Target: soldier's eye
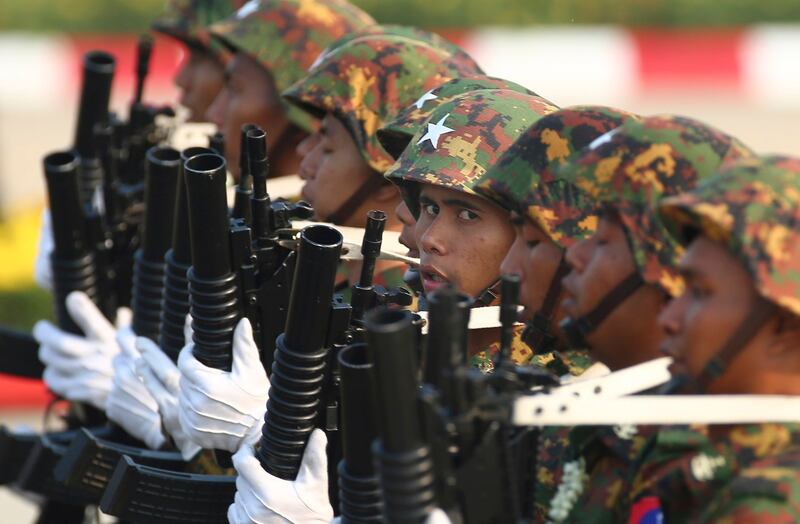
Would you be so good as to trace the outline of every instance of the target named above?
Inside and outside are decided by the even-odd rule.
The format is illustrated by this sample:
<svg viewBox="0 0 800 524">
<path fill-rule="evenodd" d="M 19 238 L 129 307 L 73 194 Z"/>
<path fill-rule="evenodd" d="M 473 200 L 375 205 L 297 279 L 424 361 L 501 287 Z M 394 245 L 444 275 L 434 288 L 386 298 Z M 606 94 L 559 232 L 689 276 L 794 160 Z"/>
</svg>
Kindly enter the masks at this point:
<svg viewBox="0 0 800 524">
<path fill-rule="evenodd" d="M 458 218 L 462 220 L 466 220 L 469 221 L 474 220 L 478 218 L 478 215 L 474 212 L 470 210 L 466 209 L 462 209 L 458 214 Z"/>
<path fill-rule="evenodd" d="M 437 205 L 433 204 L 426 204 L 422 206 L 423 211 L 427 214 L 431 216 L 435 216 L 438 215 L 439 211 L 439 207 Z"/>
<path fill-rule="evenodd" d="M 528 240 L 527 239 L 526 244 L 529 249 L 532 249 L 539 245 L 540 241 L 538 240 Z"/>
</svg>

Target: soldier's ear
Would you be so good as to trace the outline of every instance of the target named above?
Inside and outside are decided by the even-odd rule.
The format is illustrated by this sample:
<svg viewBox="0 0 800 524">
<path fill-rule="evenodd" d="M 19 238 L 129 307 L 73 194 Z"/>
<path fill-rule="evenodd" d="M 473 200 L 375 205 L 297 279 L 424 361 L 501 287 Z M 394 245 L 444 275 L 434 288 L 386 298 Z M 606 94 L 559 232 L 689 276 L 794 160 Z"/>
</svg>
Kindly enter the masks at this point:
<svg viewBox="0 0 800 524">
<path fill-rule="evenodd" d="M 768 359 L 778 365 L 785 365 L 795 361 L 800 366 L 800 332 L 800 317 L 789 312 L 779 307 L 765 327 L 770 333 L 770 337 L 767 344 L 766 353 Z"/>
<path fill-rule="evenodd" d="M 399 198 L 400 198 L 400 193 L 399 188 L 395 185 L 391 183 L 383 183 L 377 190 L 374 195 L 375 200 L 379 202 L 391 202 Z"/>
</svg>

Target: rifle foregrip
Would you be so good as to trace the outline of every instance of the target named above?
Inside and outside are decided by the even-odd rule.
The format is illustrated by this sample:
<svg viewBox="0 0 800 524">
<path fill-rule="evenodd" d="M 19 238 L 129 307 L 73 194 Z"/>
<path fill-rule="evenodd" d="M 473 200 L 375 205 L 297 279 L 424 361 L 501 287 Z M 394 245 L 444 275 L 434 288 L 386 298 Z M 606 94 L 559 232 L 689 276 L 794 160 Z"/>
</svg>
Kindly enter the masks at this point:
<svg viewBox="0 0 800 524">
<path fill-rule="evenodd" d="M 232 359 L 232 337 L 237 322 L 241 315 L 235 274 L 231 271 L 229 225 L 225 183 L 225 160 L 217 154 L 201 154 L 192 157 L 184 163 L 184 169 L 189 208 L 189 221 L 191 237 L 192 265 L 187 274 L 189 285 L 195 358 L 212 368 L 230 370 Z"/>
<path fill-rule="evenodd" d="M 82 333 L 67 311 L 65 301 L 68 294 L 74 291 L 83 291 L 95 302 L 99 297 L 99 285 L 94 256 L 90 248 L 84 224 L 85 215 L 82 208 L 78 177 L 79 157 L 73 152 L 55 152 L 46 156 L 43 161 L 50 207 L 54 247 L 50 259 L 53 275 L 54 301 L 57 322 L 61 328 L 76 334 Z"/>
<path fill-rule="evenodd" d="M 373 442 L 372 449 L 378 466 L 384 505 L 384 520 L 388 522 L 409 523 L 422 523 L 436 506 L 432 454 L 422 435 L 418 405 L 416 348 L 417 334 L 411 313 L 382 307 L 373 310 L 366 315 L 365 323 L 368 344 L 375 371 L 374 380 L 379 420 L 379 438 Z"/>
<path fill-rule="evenodd" d="M 161 317 L 165 272 L 164 256 L 169 247 L 172 238 L 174 215 L 171 211 L 174 207 L 181 155 L 176 149 L 163 147 L 154 147 L 149 150 L 146 157 L 145 194 L 145 213 L 142 246 L 134 255 L 134 265 L 132 303 L 133 317 L 133 330 L 137 335 L 149 338 L 154 341 L 159 341 L 161 325 Z"/>
<path fill-rule="evenodd" d="M 285 331 L 277 338 L 271 377 L 271 384 L 260 446 L 257 455 L 265 471 L 280 478 L 295 480 L 308 438 L 316 426 L 326 374 L 327 353 L 326 341 L 337 267 L 343 239 L 338 230 L 320 225 L 306 227 L 301 233 Z"/>
</svg>

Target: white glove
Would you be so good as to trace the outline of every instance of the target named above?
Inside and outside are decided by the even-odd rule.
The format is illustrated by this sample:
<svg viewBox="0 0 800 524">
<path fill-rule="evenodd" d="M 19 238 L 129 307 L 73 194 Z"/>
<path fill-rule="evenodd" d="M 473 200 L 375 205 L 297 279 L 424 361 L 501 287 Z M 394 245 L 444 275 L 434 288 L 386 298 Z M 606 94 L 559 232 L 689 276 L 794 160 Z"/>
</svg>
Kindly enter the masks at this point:
<svg viewBox="0 0 800 524">
<path fill-rule="evenodd" d="M 34 278 L 39 287 L 47 291 L 52 291 L 52 271 L 50 257 L 54 247 L 51 224 L 51 215 L 49 209 L 45 208 L 42 213 L 37 253 L 34 263 Z"/>
<path fill-rule="evenodd" d="M 179 403 L 178 398 L 180 373 L 177 367 L 156 344 L 149 339 L 139 336 L 136 340 L 136 346 L 142 357 L 136 361 L 136 370 L 143 381 L 150 394 L 155 400 L 158 406 L 163 426 L 166 431 L 172 438 L 185 460 L 188 460 L 201 450 L 200 446 L 191 441 L 181 427 L 179 417 Z"/>
<path fill-rule="evenodd" d="M 46 320 L 39 321 L 34 327 L 33 335 L 40 345 L 38 354 L 41 361 L 45 364 L 44 381 L 53 392 L 71 401 L 86 402 L 103 409 L 112 386 L 113 369 L 112 360 L 120 351 L 115 339 L 115 329 L 84 292 L 71 292 L 66 299 L 66 309 L 75 323 L 84 333 L 85 337 L 65 332 Z M 122 323 L 129 322 L 131 312 L 125 308 L 120 308 L 117 321 Z"/>
<path fill-rule="evenodd" d="M 258 350 L 253 339 L 252 329 L 247 319 L 241 319 L 234 332 L 232 368 L 230 372 L 207 367 L 193 357 L 194 344 L 187 344 L 180 353 L 178 364 L 180 371 L 180 422 L 188 437 L 206 449 L 219 449 L 234 452 L 245 442 L 255 444 L 261 433 L 270 383 L 260 360 Z"/>
<path fill-rule="evenodd" d="M 228 509 L 228 519 L 230 524 L 256 523 L 261 524 L 286 523 L 329 523 L 333 517 L 333 509 L 328 498 L 328 477 L 326 447 L 327 441 L 325 433 L 316 428 L 310 435 L 296 480 L 290 481 L 274 477 L 263 470 L 250 445 L 243 445 L 233 457 L 233 463 L 238 475 L 236 482 L 237 489 L 234 502 Z"/>
<path fill-rule="evenodd" d="M 135 361 L 141 357 L 135 346 L 136 337 L 130 326 L 119 329 L 117 336 L 117 341 L 122 350 L 113 360 L 114 373 L 112 390 L 107 399 L 105 408 L 107 417 L 117 423 L 131 435 L 142 441 L 151 449 L 157 449 L 162 447 L 166 441 L 162 428 L 158 405 L 136 372 Z"/>
<path fill-rule="evenodd" d="M 425 524 L 451 524 L 451 520 L 443 510 L 439 508 L 436 508 L 429 514 Z"/>
</svg>

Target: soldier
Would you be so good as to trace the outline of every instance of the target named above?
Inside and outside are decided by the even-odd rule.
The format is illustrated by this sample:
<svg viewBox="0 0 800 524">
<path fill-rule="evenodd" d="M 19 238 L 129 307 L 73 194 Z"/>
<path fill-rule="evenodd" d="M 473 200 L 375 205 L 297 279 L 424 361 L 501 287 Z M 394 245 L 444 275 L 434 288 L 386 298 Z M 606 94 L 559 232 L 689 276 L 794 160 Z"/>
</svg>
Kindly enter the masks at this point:
<svg viewBox="0 0 800 524">
<path fill-rule="evenodd" d="M 314 127 L 314 123 L 306 113 L 286 104 L 280 97 L 281 92 L 303 77 L 319 54 L 338 38 L 375 23 L 369 15 L 344 0 L 321 1 L 317 0 L 251 0 L 230 17 L 214 24 L 209 28 L 212 38 L 234 54 L 225 70 L 225 86 L 208 109 L 207 118 L 216 124 L 225 136 L 225 154 L 230 172 L 238 177 L 240 134 L 241 125 L 254 122 L 267 132 L 272 177 L 296 173 L 300 159 L 296 151 L 298 145 Z"/>
<path fill-rule="evenodd" d="M 592 363 L 584 348 L 570 347 L 557 327 L 564 313 L 558 305 L 562 296 L 561 280 L 568 269 L 564 258 L 565 248 L 592 235 L 596 227 L 595 204 L 583 192 L 572 185 L 553 179 L 559 167 L 575 159 L 578 153 L 596 138 L 636 116 L 621 110 L 596 106 L 578 106 L 560 110 L 543 117 L 527 129 L 477 183 L 476 192 L 511 210 L 516 237 L 501 265 L 501 273 L 521 275 L 520 301 L 524 308 L 519 317 L 526 325 L 520 337 L 533 352 L 531 363 L 548 369 L 559 375 L 581 375 Z M 538 442 L 534 508 L 537 521 L 545 521 L 549 504 L 556 491 L 562 456 L 568 445 L 569 428 L 547 427 L 543 429 Z M 473 358 L 482 369 L 492 369 L 495 346 Z"/>
<path fill-rule="evenodd" d="M 373 208 L 389 212 L 388 230 L 399 228 L 398 220 L 391 212 L 401 200 L 397 189 L 380 176 L 394 161 L 378 143 L 375 131 L 399 111 L 412 103 L 420 94 L 445 81 L 462 74 L 474 74 L 481 69 L 465 53 L 436 35 L 412 28 L 392 26 L 376 26 L 337 42 L 321 56 L 306 78 L 296 84 L 284 93 L 287 100 L 297 108 L 322 121 L 321 129 L 300 146 L 308 148 L 301 164 L 299 174 L 305 182 L 301 196 L 313 205 L 317 219 L 340 225 L 362 227 L 367 212 Z M 402 285 L 403 267 L 383 262 L 379 283 L 395 287 Z M 351 267 L 344 279 L 354 283 L 358 268 Z"/>
<path fill-rule="evenodd" d="M 574 185 L 595 201 L 598 224 L 593 236 L 570 245 L 565 256 L 572 270 L 562 282 L 566 298 L 561 305 L 567 316 L 560 325 L 572 347 L 588 347 L 592 357 L 616 370 L 656 358 L 663 333 L 657 324 L 657 318 L 668 299 L 681 292 L 682 282 L 676 268 L 681 248 L 668 234 L 654 207 L 662 197 L 674 195 L 693 188 L 699 180 L 711 174 L 722 165 L 753 153 L 736 139 L 692 119 L 672 116 L 658 116 L 631 120 L 596 139 L 571 162 L 557 170 L 555 178 Z M 563 466 L 555 471 L 558 488 L 549 504 L 547 517 L 551 522 L 618 522 L 618 516 L 613 513 L 626 489 L 625 473 L 654 428 L 632 426 L 602 427 L 580 426 L 570 430 L 568 448 L 561 458 Z"/>
<path fill-rule="evenodd" d="M 312 136 L 313 147 L 303 161 L 300 173 L 306 184 L 303 189 L 303 197 L 312 203 L 319 218 L 341 225 L 363 227 L 366 214 L 371 209 L 393 210 L 400 198 L 398 190 L 379 175 L 392 161 L 376 141 L 375 130 L 387 118 L 416 99 L 420 93 L 464 71 L 472 71 L 477 67 L 470 59 L 456 58 L 453 52 L 430 43 L 441 38 L 409 28 L 391 28 L 384 32 L 372 27 L 363 36 L 353 35 L 333 45 L 311 69 L 306 77 L 295 84 L 284 94 L 294 109 L 323 120 L 320 130 Z M 263 367 L 241 366 L 247 373 L 211 373 L 188 352 L 183 352 L 178 364 L 182 374 L 180 401 L 182 424 L 193 440 L 208 448 L 236 450 L 244 443 L 250 445 L 260 432 L 268 388 L 250 387 L 267 381 Z M 395 262 L 378 261 L 374 282 L 387 287 L 401 287 L 404 264 Z M 247 360 L 249 330 L 243 321 L 237 329 L 234 341 L 234 368 L 241 369 L 235 362 Z M 341 285 L 348 286 L 357 281 L 361 264 L 346 261 Z M 390 215 L 386 229 L 397 228 L 396 219 Z"/>
<path fill-rule="evenodd" d="M 800 395 L 800 361 L 797 350 L 800 334 L 798 286 L 800 279 L 800 238 L 796 232 L 800 212 L 800 159 L 773 156 L 743 160 L 702 182 L 695 190 L 663 200 L 660 207 L 661 216 L 686 250 L 678 267 L 686 282 L 686 290 L 665 308 L 658 320 L 666 335 L 661 349 L 675 359 L 671 372 L 681 378 L 682 390 L 716 394 Z M 771 423 L 663 429 L 650 441 L 640 459 L 630 496 L 629 522 L 710 522 L 787 523 L 800 521 L 800 425 Z"/>
<path fill-rule="evenodd" d="M 520 85 L 510 81 L 481 74 L 474 74 L 453 79 L 425 93 L 418 99 L 399 113 L 396 117 L 377 131 L 378 140 L 387 153 L 397 160 L 408 145 L 417 129 L 423 124 L 431 112 L 440 105 L 463 93 L 484 89 L 505 89 L 535 95 L 535 93 Z M 408 256 L 419 258 L 419 252 L 414 239 L 414 228 L 416 220 L 402 199 L 395 209 L 395 213 L 403 226 L 399 240 L 409 249 Z M 405 281 L 419 293 L 423 291 L 417 268 L 411 268 L 406 272 Z"/>
<path fill-rule="evenodd" d="M 534 352 L 533 362 L 550 369 L 558 375 L 580 375 L 591 363 L 582 347 L 570 347 L 556 326 L 565 315 L 558 305 L 562 295 L 561 280 L 569 269 L 564 257 L 565 248 L 594 234 L 596 223 L 594 202 L 572 184 L 554 180 L 554 173 L 561 166 L 575 159 L 577 153 L 598 137 L 636 116 L 624 111 L 598 106 L 578 106 L 560 110 L 543 117 L 525 131 L 476 185 L 476 192 L 512 210 L 512 221 L 515 226 L 516 238 L 501 265 L 501 272 L 521 275 L 520 302 L 525 308 L 519 317 L 527 324 L 521 337 Z M 491 355 L 482 355 L 487 365 L 491 365 Z"/>
<path fill-rule="evenodd" d="M 540 118 L 556 109 L 551 103 L 537 96 L 501 89 L 470 91 L 440 105 L 431 112 L 426 124 L 417 131 L 408 147 L 385 176 L 401 188 L 405 202 L 416 219 L 415 240 L 421 256 L 420 272 L 424 289 L 427 294 L 448 282 L 474 298 L 477 305 L 489 305 L 495 302 L 500 262 L 513 241 L 513 228 L 509 220 L 508 209 L 476 195 L 473 189 L 475 183 L 524 129 Z M 474 338 L 471 343 L 474 349 L 485 349 L 497 336 L 492 330 L 480 334 L 481 340 Z M 511 357 L 521 364 L 530 359 L 530 350 L 520 345 Z"/>
<path fill-rule="evenodd" d="M 152 26 L 153 30 L 174 38 L 185 46 L 184 56 L 174 82 L 181 91 L 180 104 L 189 110 L 189 121 L 202 121 L 205 117 L 207 109 L 223 87 L 225 66 L 231 55 L 223 46 L 209 38 L 208 26 L 230 14 L 241 6 L 242 2 L 238 0 L 168 0 L 163 14 Z"/>
</svg>

